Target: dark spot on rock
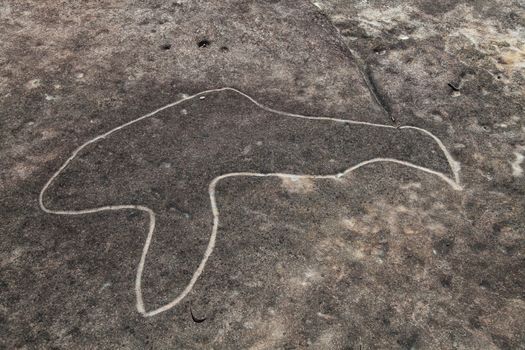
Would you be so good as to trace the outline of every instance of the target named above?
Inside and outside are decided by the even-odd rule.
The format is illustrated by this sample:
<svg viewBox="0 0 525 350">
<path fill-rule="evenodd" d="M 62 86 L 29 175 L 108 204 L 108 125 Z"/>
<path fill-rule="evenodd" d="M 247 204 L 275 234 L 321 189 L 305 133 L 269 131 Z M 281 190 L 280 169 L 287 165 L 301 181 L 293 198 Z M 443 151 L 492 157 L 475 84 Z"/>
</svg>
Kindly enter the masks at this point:
<svg viewBox="0 0 525 350">
<path fill-rule="evenodd" d="M 424 12 L 427 14 L 437 16 L 446 12 L 451 11 L 455 7 L 457 6 L 457 2 L 444 2 L 429 0 L 424 0 L 419 3 L 419 8 Z"/>
<path fill-rule="evenodd" d="M 417 333 L 412 333 L 411 335 L 402 337 L 396 341 L 403 349 L 411 350 L 409 349 L 415 349 L 419 336 Z"/>
<path fill-rule="evenodd" d="M 512 348 L 509 343 L 509 341 L 506 337 L 498 335 L 492 334 L 491 333 L 491 337 L 498 347 L 503 350 L 509 350 Z"/>
<path fill-rule="evenodd" d="M 495 236 L 499 236 L 503 228 L 509 226 L 512 228 L 518 229 L 519 227 L 519 225 L 514 225 L 514 223 L 508 220 L 502 220 L 504 221 L 500 221 L 493 224 L 492 229 L 492 234 Z"/>
<path fill-rule="evenodd" d="M 97 300 L 93 297 L 88 297 L 86 300 L 86 305 L 92 307 L 96 305 L 97 304 Z"/>
<path fill-rule="evenodd" d="M 39 323 L 43 322 L 45 318 L 43 313 L 41 312 L 37 312 L 34 318 L 34 321 Z"/>
<path fill-rule="evenodd" d="M 102 184 L 108 184 L 110 181 L 109 177 L 106 175 L 101 175 L 100 180 Z"/>
<path fill-rule="evenodd" d="M 40 343 L 46 343 L 50 341 L 51 340 L 51 336 L 48 331 L 42 330 L 44 331 L 39 331 L 36 335 L 36 336 L 35 340 L 39 342 Z"/>
<path fill-rule="evenodd" d="M 222 46 L 220 49 L 221 52 L 228 52 L 229 50 L 229 48 L 225 46 Z"/>
<path fill-rule="evenodd" d="M 441 285 L 445 288 L 451 288 L 452 276 L 448 275 L 440 277 L 440 281 Z"/>
<path fill-rule="evenodd" d="M 454 241 L 450 239 L 444 238 L 446 239 L 442 239 L 437 242 L 435 242 L 433 246 L 436 251 L 441 255 L 445 255 L 449 254 L 452 250 L 454 245 Z"/>
<path fill-rule="evenodd" d="M 80 327 L 75 326 L 74 327 L 70 329 L 67 333 L 68 335 L 75 336 L 79 336 L 81 333 L 80 329 L 78 328 Z"/>
<path fill-rule="evenodd" d="M 484 288 L 490 288 L 490 282 L 486 280 L 483 279 L 479 284 L 479 286 L 483 287 Z"/>
<path fill-rule="evenodd" d="M 126 217 L 128 221 L 131 221 L 132 220 L 140 215 L 139 211 L 135 210 L 132 210 Z"/>
<path fill-rule="evenodd" d="M 159 199 L 162 197 L 162 191 L 158 188 L 155 187 L 150 189 L 150 192 L 154 198 Z"/>
<path fill-rule="evenodd" d="M 470 249 L 474 252 L 481 252 L 487 249 L 487 244 L 480 242 L 475 242 L 469 245 Z"/>
<path fill-rule="evenodd" d="M 80 317 L 85 317 L 87 314 L 87 310 L 85 309 L 81 309 L 78 313 L 77 311 L 77 315 L 82 316 Z"/>
<path fill-rule="evenodd" d="M 131 326 L 127 325 L 123 327 L 124 331 L 128 332 L 128 333 L 133 335 L 134 333 L 135 335 L 135 331 Z"/>
<path fill-rule="evenodd" d="M 380 243 L 381 249 L 381 254 L 382 256 L 386 256 L 388 253 L 390 249 L 389 244 L 388 242 L 382 242 Z"/>
<path fill-rule="evenodd" d="M 373 48 L 374 53 L 379 54 L 381 54 L 385 52 L 386 51 L 386 47 L 382 45 L 379 45 Z"/>
<path fill-rule="evenodd" d="M 199 48 L 205 48 L 209 46 L 211 45 L 209 44 L 211 44 L 209 40 L 205 39 L 204 39 L 200 41 L 199 41 L 197 45 L 198 45 Z"/>
<path fill-rule="evenodd" d="M 481 328 L 481 324 L 478 318 L 473 316 L 469 318 L 469 321 L 470 325 L 476 329 L 477 329 Z"/>
<path fill-rule="evenodd" d="M 426 265 L 425 264 L 425 262 L 423 258 L 422 258 L 414 252 L 406 248 L 404 248 L 404 256 L 408 263 L 415 265 L 422 266 Z"/>
<path fill-rule="evenodd" d="M 508 255 L 513 255 L 517 253 L 518 249 L 518 247 L 510 245 L 506 245 L 501 247 L 503 252 Z"/>
<path fill-rule="evenodd" d="M 511 20 L 518 20 L 520 19 L 520 15 L 513 11 L 509 13 L 508 16 Z"/>
<path fill-rule="evenodd" d="M 163 44 L 162 46 L 161 44 L 161 49 L 163 50 L 167 50 L 171 49 L 171 44 Z"/>
</svg>

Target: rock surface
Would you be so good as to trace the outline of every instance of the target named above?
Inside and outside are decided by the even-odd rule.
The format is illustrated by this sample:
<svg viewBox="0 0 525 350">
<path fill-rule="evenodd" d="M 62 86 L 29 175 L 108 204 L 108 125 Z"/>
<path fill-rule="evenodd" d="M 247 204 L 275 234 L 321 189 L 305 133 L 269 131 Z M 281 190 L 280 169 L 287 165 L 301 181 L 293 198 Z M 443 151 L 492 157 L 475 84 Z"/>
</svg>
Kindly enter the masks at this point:
<svg viewBox="0 0 525 350">
<path fill-rule="evenodd" d="M 83 1 L 76 4 L 64 1 L 4 1 L 0 8 L 0 236 L 0 348 L 113 348 L 392 349 L 525 349 L 525 125 L 524 121 L 525 11 L 520 1 L 361 1 L 353 0 L 277 1 Z M 362 167 L 340 178 L 268 177 L 229 177 L 216 184 L 220 219 L 215 249 L 191 292 L 176 307 L 149 318 L 136 311 L 134 281 L 148 227 L 149 217 L 136 209 L 70 216 L 43 213 L 37 199 L 45 184 L 77 147 L 100 134 L 194 93 L 227 86 L 239 89 L 267 107 L 300 115 L 321 116 L 395 126 L 413 125 L 436 134 L 460 166 L 461 190 L 454 189 L 436 175 L 396 163 L 377 162 Z M 142 278 L 142 292 L 147 312 L 168 303 L 185 288 L 202 259 L 213 225 L 207 185 L 218 175 L 239 171 L 333 175 L 370 158 L 393 158 L 418 165 L 453 178 L 454 174 L 437 141 L 418 131 L 287 117 L 261 108 L 233 90 L 209 93 L 159 112 L 83 149 L 45 193 L 44 200 L 50 208 L 70 210 L 117 204 L 146 205 L 156 212 L 157 224 Z"/>
</svg>

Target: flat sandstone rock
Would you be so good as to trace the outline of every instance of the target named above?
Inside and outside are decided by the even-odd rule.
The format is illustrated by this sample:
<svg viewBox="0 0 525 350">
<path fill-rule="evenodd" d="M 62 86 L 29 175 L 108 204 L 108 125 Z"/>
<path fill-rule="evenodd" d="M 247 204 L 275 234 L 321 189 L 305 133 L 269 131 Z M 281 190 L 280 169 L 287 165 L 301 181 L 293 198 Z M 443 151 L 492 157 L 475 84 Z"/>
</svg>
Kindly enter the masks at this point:
<svg viewBox="0 0 525 350">
<path fill-rule="evenodd" d="M 46 1 L 7 1 L 0 8 L 0 297 L 0 348 L 253 349 L 519 349 L 525 346 L 524 254 L 525 212 L 524 35 L 524 8 L 508 0 L 489 1 L 323 1 L 85 1 L 75 4 Z"/>
</svg>

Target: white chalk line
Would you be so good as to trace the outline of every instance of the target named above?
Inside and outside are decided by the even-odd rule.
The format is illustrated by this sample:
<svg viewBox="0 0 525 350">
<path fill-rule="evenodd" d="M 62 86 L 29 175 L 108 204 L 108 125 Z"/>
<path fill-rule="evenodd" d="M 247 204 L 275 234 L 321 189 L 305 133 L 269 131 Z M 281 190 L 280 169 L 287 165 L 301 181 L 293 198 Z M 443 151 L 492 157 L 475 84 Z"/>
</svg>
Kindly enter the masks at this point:
<svg viewBox="0 0 525 350">
<path fill-rule="evenodd" d="M 215 192 L 216 185 L 220 180 L 231 177 L 269 177 L 292 178 L 327 179 L 337 180 L 355 170 L 369 164 L 380 162 L 389 162 L 413 168 L 436 176 L 448 184 L 455 190 L 462 190 L 459 179 L 460 164 L 454 160 L 440 139 L 429 131 L 425 129 L 413 126 L 395 126 L 327 117 L 310 116 L 286 112 L 267 107 L 242 91 L 229 87 L 205 90 L 166 105 L 138 118 L 125 123 L 91 139 L 79 146 L 54 174 L 50 178 L 43 187 L 39 195 L 39 205 L 44 212 L 57 215 L 80 215 L 96 213 L 106 211 L 129 210 L 137 210 L 147 213 L 149 217 L 149 228 L 137 270 L 135 282 L 136 306 L 137 310 L 145 317 L 153 316 L 168 310 L 180 303 L 190 292 L 203 271 L 208 259 L 214 250 L 219 223 L 219 212 L 216 201 Z M 210 93 L 222 91 L 232 91 L 246 98 L 263 110 L 283 116 L 303 119 L 327 121 L 341 123 L 393 129 L 412 129 L 417 130 L 431 137 L 439 146 L 447 160 L 454 177 L 453 179 L 440 172 L 405 161 L 391 158 L 376 158 L 361 162 L 340 173 L 331 175 L 321 175 L 273 173 L 236 172 L 224 174 L 214 178 L 209 185 L 209 193 L 213 218 L 213 226 L 209 241 L 200 264 L 193 274 L 191 279 L 182 292 L 171 301 L 163 306 L 151 311 L 146 311 L 142 295 L 142 278 L 147 254 L 149 250 L 155 228 L 156 220 L 154 211 L 143 205 L 111 205 L 79 210 L 55 210 L 47 208 L 44 204 L 43 198 L 46 191 L 53 182 L 77 155 L 82 150 L 89 145 L 107 137 L 116 132 L 140 121 L 153 116 L 162 111 L 187 101 Z"/>
</svg>

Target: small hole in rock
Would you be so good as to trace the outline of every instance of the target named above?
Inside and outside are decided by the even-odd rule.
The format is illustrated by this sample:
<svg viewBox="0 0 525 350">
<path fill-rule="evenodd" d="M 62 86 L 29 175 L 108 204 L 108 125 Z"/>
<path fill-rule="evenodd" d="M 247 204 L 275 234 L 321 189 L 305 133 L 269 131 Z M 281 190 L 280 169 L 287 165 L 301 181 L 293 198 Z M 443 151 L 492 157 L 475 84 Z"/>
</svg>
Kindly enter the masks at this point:
<svg viewBox="0 0 525 350">
<path fill-rule="evenodd" d="M 204 39 L 198 42 L 198 47 L 203 48 L 207 47 L 211 44 L 210 43 L 207 39 Z"/>
<path fill-rule="evenodd" d="M 220 49 L 221 52 L 228 52 L 229 50 L 229 48 L 225 46 L 222 46 Z"/>
<path fill-rule="evenodd" d="M 381 54 L 385 52 L 386 50 L 385 46 L 379 45 L 375 47 L 374 46 L 373 51 L 377 54 Z"/>
<path fill-rule="evenodd" d="M 163 44 L 162 46 L 161 44 L 161 49 L 164 50 L 168 50 L 172 47 L 171 46 L 170 44 Z"/>
</svg>

